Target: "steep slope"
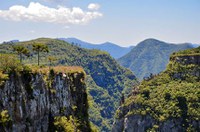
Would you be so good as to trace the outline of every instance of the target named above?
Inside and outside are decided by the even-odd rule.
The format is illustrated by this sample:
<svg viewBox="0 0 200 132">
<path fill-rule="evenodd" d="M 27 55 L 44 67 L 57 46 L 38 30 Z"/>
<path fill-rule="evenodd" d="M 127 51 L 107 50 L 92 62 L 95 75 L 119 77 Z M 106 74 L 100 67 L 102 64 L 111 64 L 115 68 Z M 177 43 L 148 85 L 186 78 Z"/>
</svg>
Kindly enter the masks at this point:
<svg viewBox="0 0 200 132">
<path fill-rule="evenodd" d="M 158 75 L 157 76 L 153 76 L 147 80 L 143 81 L 139 86 L 134 88 L 132 93 L 129 98 L 126 99 L 124 104 L 117 110 L 116 115 L 116 120 L 113 127 L 113 132 L 119 132 L 124 131 L 131 132 L 138 131 L 142 132 L 147 131 L 159 131 L 163 132 L 180 131 L 200 131 L 200 47 L 195 49 L 182 51 L 175 53 L 170 57 L 170 61 L 166 70 Z"/>
<path fill-rule="evenodd" d="M 2 65 L 2 60 L 0 66 L 0 74 L 4 73 L 4 77 L 0 75 L 0 127 L 1 131 L 36 131 L 40 132 L 55 131 L 66 131 L 66 126 L 68 130 L 87 131 L 91 131 L 88 114 L 88 106 L 86 88 L 85 81 L 85 73 L 81 67 L 53 67 L 51 71 L 49 71 L 49 68 L 42 68 L 40 69 L 23 66 L 19 63 L 10 57 L 8 58 L 12 60 L 12 64 L 6 65 Z M 1 55 L 1 57 L 7 57 L 2 55 Z M 6 61 L 4 64 L 8 64 Z M 8 68 L 9 66 L 9 70 L 5 70 Z"/>
<path fill-rule="evenodd" d="M 89 92 L 94 99 L 95 105 L 101 108 L 99 115 L 104 119 L 99 122 L 94 122 L 97 126 L 101 126 L 101 130 L 109 131 L 110 129 L 108 126 L 111 125 L 113 118 L 114 112 L 116 109 L 122 90 L 127 94 L 132 87 L 137 81 L 135 77 L 130 70 L 128 70 L 122 67 L 106 52 L 101 51 L 97 50 L 89 50 L 85 49 L 72 45 L 60 40 L 51 39 L 47 39 L 43 38 L 44 39 L 38 39 L 30 41 L 17 43 L 16 45 L 23 45 L 27 47 L 31 50 L 33 43 L 42 43 L 48 45 L 50 50 L 49 54 L 41 53 L 41 62 L 45 65 L 49 63 L 45 56 L 51 55 L 57 58 L 57 61 L 54 62 L 54 65 L 61 65 L 59 64 L 70 66 L 82 66 L 86 72 L 92 79 L 92 81 L 87 81 L 86 84 L 89 88 L 90 86 Z M 0 52 L 12 52 L 12 44 L 4 44 L 0 46 Z M 30 55 L 31 57 L 23 61 L 31 64 L 36 64 L 37 60 L 37 56 L 35 53 Z M 103 126 L 102 124 L 106 124 L 107 126 Z"/>
<path fill-rule="evenodd" d="M 63 40 L 67 42 L 72 44 L 76 44 L 83 48 L 90 49 L 97 49 L 108 52 L 110 55 L 116 59 L 121 57 L 129 52 L 130 52 L 133 47 L 134 46 L 128 47 L 121 47 L 115 44 L 108 42 L 106 42 L 102 44 L 93 44 L 86 42 L 80 40 L 75 38 L 60 38 L 60 40 Z"/>
<path fill-rule="evenodd" d="M 119 59 L 118 60 L 118 61 L 121 65 L 131 69 L 137 77 L 141 80 L 144 78 L 142 77 L 146 77 L 150 75 L 150 73 L 156 74 L 164 70 L 165 69 L 169 59 L 171 53 L 175 52 L 176 51 L 192 48 L 191 44 L 177 44 L 179 45 L 171 44 L 167 43 L 153 39 L 148 39 L 146 40 L 145 40 L 140 43 L 135 47 L 127 54 Z"/>
</svg>

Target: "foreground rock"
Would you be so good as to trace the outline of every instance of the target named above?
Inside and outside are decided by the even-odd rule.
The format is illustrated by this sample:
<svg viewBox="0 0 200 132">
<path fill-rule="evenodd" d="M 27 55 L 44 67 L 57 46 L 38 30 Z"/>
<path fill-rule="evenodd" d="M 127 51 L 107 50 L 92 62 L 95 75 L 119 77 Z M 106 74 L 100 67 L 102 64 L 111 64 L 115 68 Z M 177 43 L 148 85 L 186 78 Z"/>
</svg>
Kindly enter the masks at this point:
<svg viewBox="0 0 200 132">
<path fill-rule="evenodd" d="M 55 118 L 62 117 L 68 117 L 65 119 L 72 117 L 74 120 L 72 120 L 72 125 L 74 122 L 74 128 L 81 131 L 90 131 L 90 129 L 87 110 L 88 110 L 87 96 L 86 91 L 86 87 L 84 82 L 85 74 L 83 70 L 76 70 L 72 72 L 66 67 L 58 68 L 63 70 L 56 71 L 56 68 L 49 73 L 45 75 L 44 73 L 40 72 L 32 73 L 34 72 L 29 72 L 13 73 L 9 75 L 9 79 L 0 87 L 0 102 L 1 122 L 0 126 L 1 130 L 6 131 L 12 131 L 21 132 L 26 131 L 35 132 L 33 131 L 42 132 L 53 131 L 58 130 L 54 124 Z M 75 119 L 78 119 L 79 125 L 75 125 Z M 2 122 L 4 117 L 6 121 Z M 44 71 L 48 69 L 40 69 Z"/>
</svg>

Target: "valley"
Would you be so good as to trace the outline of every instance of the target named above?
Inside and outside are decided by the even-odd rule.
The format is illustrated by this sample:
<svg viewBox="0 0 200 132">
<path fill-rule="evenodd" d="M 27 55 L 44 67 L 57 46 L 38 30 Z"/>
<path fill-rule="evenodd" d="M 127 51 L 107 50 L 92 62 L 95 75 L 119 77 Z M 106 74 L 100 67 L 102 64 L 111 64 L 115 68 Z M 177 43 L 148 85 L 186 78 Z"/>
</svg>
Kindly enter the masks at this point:
<svg viewBox="0 0 200 132">
<path fill-rule="evenodd" d="M 1 0 L 0 7 L 0 120 L 0 132 L 200 132 L 200 22 L 200 0 L 128 0 L 124 1 L 108 0 Z"/>
<path fill-rule="evenodd" d="M 49 129 L 58 129 L 56 125 L 61 125 L 62 129 L 82 129 L 82 125 L 77 124 L 70 128 L 65 128 L 70 121 L 86 122 L 85 127 L 90 131 L 146 131 L 147 129 L 164 131 L 169 124 L 158 123 L 166 121 L 172 116 L 173 120 L 169 120 L 180 124 L 184 123 L 186 127 L 178 127 L 174 130 L 188 130 L 191 124 L 192 129 L 198 130 L 199 111 L 198 96 L 200 84 L 198 83 L 199 77 L 199 48 L 193 49 L 190 44 L 183 44 L 179 45 L 169 44 L 156 40 L 148 39 L 138 44 L 128 55 L 135 51 L 135 56 L 144 58 L 139 58 L 141 63 L 146 63 L 145 57 L 138 55 L 137 49 L 141 52 L 143 50 L 149 54 L 156 53 L 165 55 L 165 58 L 156 54 L 151 59 L 158 59 L 156 56 L 160 57 L 160 63 L 148 64 L 148 67 L 152 66 L 163 65 L 162 68 L 167 68 L 162 72 L 147 78 L 140 83 L 134 74 L 129 70 L 119 65 L 117 61 L 104 51 L 96 49 L 91 50 L 79 47 L 78 45 L 70 44 L 61 40 L 46 38 L 40 38 L 34 40 L 12 43 L 14 42 L 5 43 L 0 45 L 1 61 L 1 70 L 2 72 L 0 77 L 2 89 L 11 91 L 15 89 L 23 92 L 22 97 L 15 101 L 11 99 L 10 103 L 18 103 L 20 107 L 12 108 L 13 105 L 6 105 L 6 102 L 2 102 L 2 108 L 8 111 L 2 111 L 5 116 L 9 116 L 8 122 L 5 122 L 3 129 L 10 131 L 14 129 L 22 130 L 27 129 L 42 130 L 46 131 Z M 50 107 L 55 107 L 55 109 L 61 109 L 54 114 L 54 119 L 49 118 L 44 121 L 45 124 L 54 122 L 54 128 L 50 128 L 47 124 L 45 128 L 33 126 L 44 119 L 41 119 L 35 122 L 31 119 L 33 124 L 29 124 L 23 119 L 31 116 L 35 116 L 36 111 L 32 113 L 34 115 L 21 114 L 30 110 L 24 106 L 33 105 L 31 100 L 35 99 L 36 107 L 41 107 L 38 101 L 38 97 L 33 94 L 38 87 L 37 84 L 44 88 L 48 86 L 49 90 L 45 91 L 49 99 L 45 104 L 47 105 L 45 109 L 50 109 Z M 88 106 L 84 113 L 86 117 L 74 117 L 78 112 L 70 113 L 71 109 L 82 107 L 81 104 L 70 104 L 69 98 L 76 99 L 76 96 L 82 98 L 83 93 L 65 93 L 70 96 L 62 99 L 56 95 L 65 83 L 56 81 L 60 80 L 64 81 L 63 78 L 57 78 L 67 72 L 67 78 L 75 79 L 76 74 L 83 74 L 81 83 L 78 81 L 68 80 L 69 90 L 74 87 L 84 87 L 87 96 L 84 100 Z M 18 61 L 16 54 L 12 47 L 23 46 L 30 52 L 28 56 L 22 55 L 21 61 L 22 65 Z M 37 52 L 33 52 L 33 46 L 37 44 L 41 44 L 48 47 L 47 53 L 43 52 L 40 53 L 40 67 L 37 66 L 38 60 Z M 130 125 L 142 120 L 145 124 L 133 128 L 127 124 L 123 123 L 126 119 Z M 187 100 L 185 106 L 187 111 L 178 104 L 180 93 L 182 98 Z M 56 98 L 61 101 L 64 106 L 59 105 L 59 108 L 53 104 L 48 104 L 57 100 Z M 3 97 L 1 100 L 5 101 L 6 96 L 14 96 L 14 92 L 6 95 L 5 91 L 1 91 Z M 15 120 L 20 113 L 13 114 L 14 111 L 20 111 L 24 111 L 19 115 L 22 121 Z M 11 64 L 14 69 L 10 71 L 8 65 Z M 26 100 L 30 102 L 23 104 L 20 100 Z M 42 93 L 38 93 L 39 98 L 44 98 Z M 11 123 L 13 127 L 9 129 L 6 127 Z M 52 117 L 52 113 L 48 113 L 43 117 L 45 118 L 50 114 Z M 10 61 L 4 61 L 11 55 Z M 170 57 L 169 64 L 164 65 Z M 20 74 L 14 75 L 18 69 Z M 154 61 L 147 58 L 149 63 Z M 24 78 L 25 76 L 29 77 L 29 81 Z M 4 69 L 6 64 L 9 69 Z M 62 113 L 64 108 L 67 113 Z M 51 77 L 52 71 L 55 77 Z M 49 82 L 51 78 L 56 80 Z M 143 73 L 139 68 L 137 71 Z M 189 97 L 196 99 L 192 101 Z M 48 82 L 43 82 L 46 78 Z M 175 111 L 179 112 L 171 115 Z M 189 121 L 188 118 L 195 119 Z M 160 69 L 155 67 L 156 71 Z M 193 95 L 194 91 L 198 93 Z M 162 109 L 166 107 L 167 111 Z M 121 100 L 125 97 L 125 101 Z M 82 110 L 78 113 L 82 114 Z M 50 98 L 55 98 L 54 101 Z M 26 124 L 26 127 L 21 125 Z M 187 50 L 180 50 L 182 49 L 189 49 Z M 179 50 L 181 51 L 173 53 Z M 20 84 L 19 86 L 14 84 Z M 184 116 L 184 118 L 178 118 Z M 151 123 L 145 123 L 146 121 Z M 153 48 L 148 48 L 150 46 Z M 16 62 L 16 64 L 11 62 Z M 40 82 L 43 84 L 38 84 Z M 77 83 L 76 85 L 72 83 Z"/>
<path fill-rule="evenodd" d="M 134 85 L 138 82 L 136 78 L 131 71 L 127 69 L 120 66 L 108 53 L 104 51 L 94 50 L 87 50 L 60 40 L 54 39 L 42 38 L 38 39 L 24 42 L 4 44 L 0 45 L 0 52 L 8 54 L 8 53 L 13 54 L 13 46 L 18 45 L 23 46 L 27 48 L 32 51 L 32 45 L 36 43 L 41 43 L 46 45 L 50 48 L 48 53 L 41 53 L 40 56 L 41 61 L 40 64 L 44 66 L 48 66 L 50 64 L 47 56 L 51 56 L 56 57 L 52 65 L 54 66 L 58 65 L 71 66 L 82 66 L 87 75 L 86 78 L 86 84 L 88 92 L 90 99 L 92 99 L 91 104 L 93 105 L 89 109 L 90 112 L 96 114 L 92 114 L 90 118 L 95 125 L 99 126 L 100 130 L 109 131 L 111 128 L 115 111 L 119 104 L 119 100 L 122 92 L 128 94 Z M 30 57 L 25 57 L 27 58 L 22 61 L 26 64 L 37 65 L 37 56 L 36 52 L 32 52 L 31 51 Z"/>
</svg>

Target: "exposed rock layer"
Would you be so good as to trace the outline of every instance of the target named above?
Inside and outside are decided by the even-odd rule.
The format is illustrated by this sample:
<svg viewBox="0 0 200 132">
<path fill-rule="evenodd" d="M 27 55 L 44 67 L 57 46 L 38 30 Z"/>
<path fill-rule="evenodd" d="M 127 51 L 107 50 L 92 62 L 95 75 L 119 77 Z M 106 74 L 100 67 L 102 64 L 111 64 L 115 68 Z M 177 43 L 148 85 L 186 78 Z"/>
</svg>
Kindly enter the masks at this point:
<svg viewBox="0 0 200 132">
<path fill-rule="evenodd" d="M 85 124 L 80 128 L 86 131 L 90 131 L 88 120 L 88 115 L 87 111 L 88 107 L 86 89 L 84 81 L 84 73 L 70 73 L 63 77 L 63 75 L 59 74 L 48 77 L 38 73 L 38 74 L 23 73 L 19 75 L 19 74 L 14 73 L 10 75 L 9 80 L 6 81 L 4 85 L 0 87 L 0 111 L 4 110 L 8 110 L 8 113 L 11 119 L 11 126 L 0 126 L 4 131 L 12 131 L 19 132 L 28 131 L 32 132 L 37 131 L 37 132 L 44 131 L 42 132 L 50 131 L 53 123 L 53 117 L 58 116 L 68 116 L 72 115 L 79 119 L 81 124 Z M 80 113 L 82 116 L 82 118 L 79 117 Z"/>
</svg>

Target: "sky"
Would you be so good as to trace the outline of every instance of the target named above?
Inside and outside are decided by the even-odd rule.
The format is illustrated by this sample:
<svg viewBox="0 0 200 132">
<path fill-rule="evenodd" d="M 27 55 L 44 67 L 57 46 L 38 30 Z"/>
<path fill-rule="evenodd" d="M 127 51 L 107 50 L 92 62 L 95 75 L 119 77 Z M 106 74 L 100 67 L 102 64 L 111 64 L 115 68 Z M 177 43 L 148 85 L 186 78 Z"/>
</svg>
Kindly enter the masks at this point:
<svg viewBox="0 0 200 132">
<path fill-rule="evenodd" d="M 200 0 L 0 0 L 0 42 L 18 39 L 18 40 L 23 41 L 42 37 L 55 38 L 63 38 L 74 37 L 89 42 L 97 44 L 109 41 L 117 44 L 121 46 L 128 46 L 135 45 L 148 38 L 153 38 L 167 42 L 174 43 L 182 43 L 187 42 L 200 44 Z"/>
</svg>

